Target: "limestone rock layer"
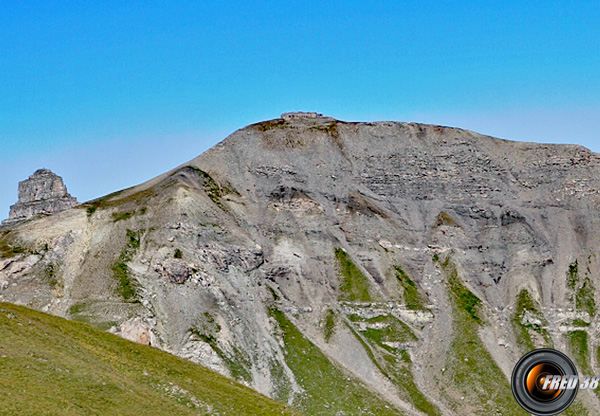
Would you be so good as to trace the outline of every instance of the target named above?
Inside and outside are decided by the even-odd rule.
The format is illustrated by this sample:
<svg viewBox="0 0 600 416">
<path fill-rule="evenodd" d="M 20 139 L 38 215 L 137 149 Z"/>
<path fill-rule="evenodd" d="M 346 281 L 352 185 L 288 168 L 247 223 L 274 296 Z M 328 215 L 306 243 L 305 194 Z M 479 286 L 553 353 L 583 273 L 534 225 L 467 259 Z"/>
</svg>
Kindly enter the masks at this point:
<svg viewBox="0 0 600 416">
<path fill-rule="evenodd" d="M 77 200 L 69 194 L 65 185 L 61 177 L 46 169 L 39 169 L 27 179 L 19 183 L 18 195 L 19 199 L 10 209 L 9 219 L 4 221 L 5 224 L 15 223 L 24 220 L 29 219 L 39 214 L 53 214 L 67 209 L 77 205 Z"/>
</svg>

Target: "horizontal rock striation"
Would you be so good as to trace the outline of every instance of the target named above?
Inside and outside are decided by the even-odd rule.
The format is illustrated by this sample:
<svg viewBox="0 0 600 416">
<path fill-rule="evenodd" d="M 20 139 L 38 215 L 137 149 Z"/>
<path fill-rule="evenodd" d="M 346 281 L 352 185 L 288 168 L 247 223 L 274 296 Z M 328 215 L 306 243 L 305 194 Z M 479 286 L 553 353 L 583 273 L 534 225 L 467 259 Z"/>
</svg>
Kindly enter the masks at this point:
<svg viewBox="0 0 600 416">
<path fill-rule="evenodd" d="M 77 205 L 77 199 L 73 197 L 68 193 L 61 177 L 46 169 L 39 169 L 26 180 L 19 183 L 18 195 L 19 199 L 17 203 L 10 207 L 9 219 L 3 221 L 3 225 L 8 225 L 29 219 L 39 214 L 51 214 L 63 211 Z"/>
</svg>

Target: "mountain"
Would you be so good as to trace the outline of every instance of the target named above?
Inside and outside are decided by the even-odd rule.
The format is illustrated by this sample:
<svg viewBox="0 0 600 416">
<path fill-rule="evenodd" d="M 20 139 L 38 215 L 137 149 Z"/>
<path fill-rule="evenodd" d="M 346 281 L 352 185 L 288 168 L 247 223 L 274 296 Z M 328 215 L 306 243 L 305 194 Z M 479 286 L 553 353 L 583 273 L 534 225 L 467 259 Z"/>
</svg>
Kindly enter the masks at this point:
<svg viewBox="0 0 600 416">
<path fill-rule="evenodd" d="M 0 304 L 0 368 L 2 375 L 0 386 L 0 414 L 5 415 L 247 415 L 271 415 L 276 414 L 299 415 L 299 413 L 256 393 L 252 390 L 204 368 L 154 348 L 136 344 L 79 322 L 69 321 L 13 304 Z"/>
<path fill-rule="evenodd" d="M 600 226 L 599 202 L 600 156 L 580 146 L 521 143 L 502 140 L 455 128 L 399 122 L 349 123 L 318 115 L 299 115 L 248 125 L 195 159 L 141 185 L 88 202 L 66 211 L 16 225 L 0 233 L 0 300 L 23 305 L 97 326 L 199 363 L 312 415 L 525 415 L 511 395 L 509 379 L 513 366 L 524 353 L 535 347 L 552 346 L 571 354 L 583 373 L 598 373 L 597 297 Z M 600 404 L 593 392 L 581 392 L 569 414 L 597 414 Z"/>
</svg>

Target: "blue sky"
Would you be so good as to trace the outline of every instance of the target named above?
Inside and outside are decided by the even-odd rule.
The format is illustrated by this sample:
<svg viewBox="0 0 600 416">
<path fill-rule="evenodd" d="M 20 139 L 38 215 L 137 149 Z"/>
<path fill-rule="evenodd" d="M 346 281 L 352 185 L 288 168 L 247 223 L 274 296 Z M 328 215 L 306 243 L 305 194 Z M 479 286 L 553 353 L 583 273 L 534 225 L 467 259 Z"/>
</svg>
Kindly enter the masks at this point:
<svg viewBox="0 0 600 416">
<path fill-rule="evenodd" d="M 142 182 L 198 155 L 240 127 L 293 110 L 316 111 L 345 120 L 390 120 L 413 121 L 456 126 L 507 139 L 560 143 L 579 143 L 600 153 L 600 4 L 596 1 L 480 1 L 349 1 L 334 2 L 230 2 L 168 1 L 4 2 L 0 16 L 0 218 L 17 199 L 17 184 L 39 167 L 48 167 L 63 176 L 71 194 L 83 201 Z"/>
</svg>

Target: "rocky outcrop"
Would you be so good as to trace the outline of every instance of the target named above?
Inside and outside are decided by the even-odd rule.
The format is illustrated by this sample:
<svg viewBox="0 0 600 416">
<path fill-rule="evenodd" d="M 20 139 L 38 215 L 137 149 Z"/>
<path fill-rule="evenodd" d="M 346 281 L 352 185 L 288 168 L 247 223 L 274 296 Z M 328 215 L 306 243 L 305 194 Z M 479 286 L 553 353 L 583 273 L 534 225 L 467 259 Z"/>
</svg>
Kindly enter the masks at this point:
<svg viewBox="0 0 600 416">
<path fill-rule="evenodd" d="M 177 259 L 169 259 L 161 264 L 157 265 L 156 270 L 157 271 L 171 282 L 181 284 L 185 283 L 189 279 L 192 274 L 192 270 L 190 266 L 186 264 L 183 260 Z"/>
<path fill-rule="evenodd" d="M 46 169 L 39 169 L 26 180 L 19 183 L 18 195 L 19 199 L 17 203 L 10 207 L 9 219 L 3 221 L 3 225 L 7 225 L 19 222 L 33 217 L 39 214 L 53 214 L 70 208 L 77 205 L 77 200 L 68 193 L 61 177 Z"/>
</svg>

